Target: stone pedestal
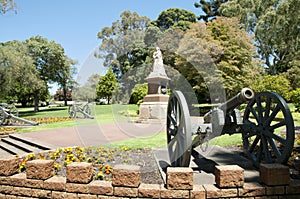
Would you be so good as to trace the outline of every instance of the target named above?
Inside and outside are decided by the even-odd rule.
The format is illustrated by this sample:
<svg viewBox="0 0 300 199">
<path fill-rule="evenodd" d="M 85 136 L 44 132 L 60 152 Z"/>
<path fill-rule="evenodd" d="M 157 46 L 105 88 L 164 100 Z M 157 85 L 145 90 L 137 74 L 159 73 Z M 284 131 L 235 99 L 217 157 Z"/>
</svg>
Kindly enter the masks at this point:
<svg viewBox="0 0 300 199">
<path fill-rule="evenodd" d="M 166 122 L 166 116 L 169 97 L 166 93 L 169 80 L 171 79 L 166 76 L 161 76 L 152 72 L 146 79 L 148 83 L 148 93 L 144 98 L 143 102 L 140 106 L 139 111 L 139 117 L 140 121 L 153 122 L 159 122 L 163 124 L 167 123 Z"/>
</svg>

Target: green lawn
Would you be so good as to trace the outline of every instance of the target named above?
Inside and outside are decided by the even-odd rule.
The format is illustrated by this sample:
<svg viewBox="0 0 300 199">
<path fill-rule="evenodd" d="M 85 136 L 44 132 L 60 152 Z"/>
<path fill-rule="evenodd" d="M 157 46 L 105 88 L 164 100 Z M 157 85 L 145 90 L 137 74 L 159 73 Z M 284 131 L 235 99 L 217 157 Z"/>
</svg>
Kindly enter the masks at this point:
<svg viewBox="0 0 300 199">
<path fill-rule="evenodd" d="M 59 122 L 48 124 L 44 124 L 37 126 L 29 127 L 31 128 L 18 129 L 17 132 L 29 132 L 50 129 L 70 127 L 82 125 L 93 124 L 100 124 L 113 122 L 118 121 L 124 121 L 133 120 L 137 117 L 133 117 L 138 109 L 137 105 L 92 105 L 92 115 L 95 116 L 95 119 L 77 119 L 69 121 Z M 129 148 L 138 148 L 142 146 L 146 148 L 153 147 L 159 147 L 166 146 L 166 138 L 165 133 L 161 133 L 155 135 L 146 137 L 131 139 L 124 141 L 114 143 L 114 146 L 121 147 L 125 146 Z M 28 118 L 37 117 L 43 118 L 44 117 L 68 117 L 68 107 L 56 107 L 48 108 L 44 107 L 46 108 L 41 108 L 41 111 L 37 113 L 33 112 L 31 108 L 19 109 L 20 116 Z M 211 140 L 208 144 L 215 145 L 224 146 L 236 144 L 242 144 L 242 139 L 240 134 L 235 134 L 231 136 L 227 135 L 220 136 Z M 289 104 L 295 121 L 295 126 L 300 126 L 300 113 L 295 113 L 293 104 Z"/>
<path fill-rule="evenodd" d="M 77 118 L 73 120 L 69 121 L 58 122 L 47 124 L 42 124 L 35 126 L 17 129 L 17 132 L 21 133 L 22 132 L 28 132 L 44 130 L 50 129 L 71 127 L 76 126 L 92 124 L 99 124 L 108 123 L 116 121 L 121 121 L 132 120 L 136 117 L 132 117 L 136 112 L 138 108 L 137 105 L 97 105 L 93 104 L 91 107 L 91 115 L 94 116 L 94 119 L 83 119 L 83 115 L 81 113 L 77 113 Z M 69 117 L 68 110 L 69 106 L 62 106 L 60 107 L 50 107 L 52 108 L 45 107 L 41 107 L 39 112 L 34 112 L 32 108 L 18 108 L 19 116 L 23 118 L 42 118 Z"/>
</svg>

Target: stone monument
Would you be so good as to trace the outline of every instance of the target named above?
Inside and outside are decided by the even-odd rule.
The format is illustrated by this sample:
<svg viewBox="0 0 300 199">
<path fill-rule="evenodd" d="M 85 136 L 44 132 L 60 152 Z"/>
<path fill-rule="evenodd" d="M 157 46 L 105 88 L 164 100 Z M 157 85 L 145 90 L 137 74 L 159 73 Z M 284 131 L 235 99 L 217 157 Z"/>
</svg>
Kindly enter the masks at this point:
<svg viewBox="0 0 300 199">
<path fill-rule="evenodd" d="M 167 89 L 170 79 L 167 75 L 165 71 L 163 61 L 162 54 L 158 46 L 153 54 L 154 63 L 153 64 L 153 70 L 145 80 L 147 81 L 148 85 L 148 92 L 139 108 L 139 119 L 144 120 L 149 122 L 153 122 L 155 121 L 160 122 L 164 124 L 166 121 L 166 115 L 169 96 L 167 94 Z"/>
</svg>

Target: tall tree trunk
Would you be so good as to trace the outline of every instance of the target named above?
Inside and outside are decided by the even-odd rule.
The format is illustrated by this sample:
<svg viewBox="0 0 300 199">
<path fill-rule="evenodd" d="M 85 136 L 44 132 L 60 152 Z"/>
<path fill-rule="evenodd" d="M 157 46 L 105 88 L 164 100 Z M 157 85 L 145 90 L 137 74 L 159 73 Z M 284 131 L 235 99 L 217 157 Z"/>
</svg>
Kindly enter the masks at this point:
<svg viewBox="0 0 300 199">
<path fill-rule="evenodd" d="M 38 112 L 39 110 L 39 93 L 40 92 L 36 91 L 34 93 L 34 112 Z"/>
<path fill-rule="evenodd" d="M 65 106 L 69 105 L 67 103 L 67 90 L 64 86 L 63 88 L 63 92 L 64 104 Z"/>
</svg>

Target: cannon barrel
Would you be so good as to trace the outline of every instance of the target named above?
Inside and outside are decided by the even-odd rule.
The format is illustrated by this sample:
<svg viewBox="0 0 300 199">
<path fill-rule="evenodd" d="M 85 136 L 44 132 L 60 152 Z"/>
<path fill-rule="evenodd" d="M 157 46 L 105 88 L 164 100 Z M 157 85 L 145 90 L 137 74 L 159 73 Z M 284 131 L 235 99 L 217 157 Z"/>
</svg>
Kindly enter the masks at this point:
<svg viewBox="0 0 300 199">
<path fill-rule="evenodd" d="M 230 99 L 224 103 L 214 108 L 204 115 L 204 123 L 213 123 L 213 125 L 217 125 L 221 126 L 225 124 L 225 120 L 224 115 L 225 115 L 232 110 L 233 110 L 238 106 L 245 102 L 249 101 L 254 98 L 254 93 L 251 89 L 247 88 L 243 88 L 240 93 L 239 93 L 234 97 Z"/>
<path fill-rule="evenodd" d="M 243 88 L 240 93 L 239 93 L 234 97 L 230 99 L 224 103 L 217 107 L 225 112 L 227 112 L 234 109 L 238 106 L 245 102 L 249 101 L 254 98 L 254 93 L 251 89 L 247 88 Z"/>
</svg>

